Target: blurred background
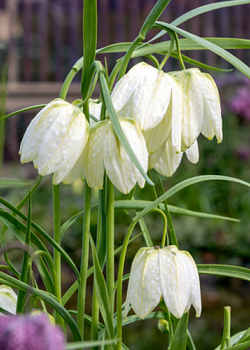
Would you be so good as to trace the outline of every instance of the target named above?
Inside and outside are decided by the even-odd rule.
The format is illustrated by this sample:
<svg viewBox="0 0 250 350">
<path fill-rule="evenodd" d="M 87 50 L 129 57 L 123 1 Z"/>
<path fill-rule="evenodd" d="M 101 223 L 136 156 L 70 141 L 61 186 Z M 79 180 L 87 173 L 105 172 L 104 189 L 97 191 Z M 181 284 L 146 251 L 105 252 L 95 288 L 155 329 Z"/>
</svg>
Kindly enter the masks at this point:
<svg viewBox="0 0 250 350">
<path fill-rule="evenodd" d="M 82 0 L 0 0 L 0 116 L 28 106 L 48 102 L 58 96 L 62 82 L 75 61 L 82 56 Z M 218 220 L 172 215 L 175 229 L 180 242 L 180 248 L 191 252 L 197 263 L 214 263 L 231 264 L 250 267 L 250 191 L 237 183 L 211 181 L 194 185 L 183 190 L 169 200 L 169 204 L 192 210 L 238 218 L 240 223 Z M 216 80 L 221 97 L 223 117 L 224 140 L 220 145 L 216 145 L 216 140 L 210 141 L 201 136 L 199 140 L 200 160 L 197 165 L 190 164 L 184 157 L 180 166 L 172 178 L 162 178 L 165 190 L 183 180 L 193 176 L 211 174 L 223 175 L 236 177 L 246 181 L 250 181 L 250 81 L 240 73 L 233 69 L 229 72 L 211 73 Z M 250 323 L 249 311 L 250 303 L 249 283 L 234 279 L 219 278 L 210 276 L 201 276 L 203 304 L 203 312 L 200 319 L 196 319 L 192 310 L 190 318 L 190 330 L 197 344 L 197 349 L 210 350 L 219 344 L 222 336 L 223 316 L 223 307 L 228 305 L 232 307 L 232 334 L 249 327 Z M 0 195 L 15 205 L 19 203 L 37 178 L 37 173 L 32 164 L 20 165 L 18 152 L 21 138 L 35 111 L 14 116 L 0 123 Z M 117 42 L 129 42 L 135 38 L 143 22 L 155 3 L 155 0 L 98 0 L 99 19 L 98 48 Z M 250 5 L 246 5 L 217 10 L 197 17 L 179 27 L 204 37 L 217 37 L 250 38 Z M 167 336 L 159 332 L 156 321 L 145 321 L 124 327 L 125 342 L 131 350 L 165 349 Z M 48 232 L 52 233 L 51 177 L 45 177 L 33 197 L 32 218 Z M 83 205 L 83 183 L 79 180 L 71 186 L 61 186 L 62 208 L 62 223 L 81 210 Z M 172 0 L 162 15 L 160 20 L 170 22 L 186 12 L 196 7 L 211 3 L 205 0 Z M 79 265 L 80 259 L 80 245 L 82 224 L 80 219 L 66 232 L 62 245 Z M 210 52 L 203 51 L 182 52 L 192 58 L 219 68 L 228 69 L 232 68 L 228 63 Z M 116 246 L 121 245 L 130 219 L 134 214 L 119 211 L 116 220 Z M 162 230 L 162 220 L 156 215 L 151 214 L 145 219 L 155 244 L 160 242 Z M 133 242 L 128 251 L 126 272 L 129 272 L 129 267 L 136 252 L 144 242 L 139 238 Z M 80 73 L 75 79 L 69 91 L 69 102 L 80 97 Z M 231 52 L 248 65 L 250 60 L 250 50 L 235 50 Z M 63 275 L 63 285 L 64 291 L 74 280 L 71 272 L 65 265 Z M 180 68 L 177 61 L 170 57 L 164 69 L 167 71 Z M 151 189 L 147 185 L 145 192 L 136 191 L 136 195 L 149 200 L 153 199 Z M 108 53 L 107 58 L 109 71 L 121 55 Z M 11 251 L 11 258 L 19 267 L 21 252 L 17 251 Z M 91 309 L 91 282 L 90 280 L 88 313 Z M 95 233 L 95 214 L 92 216 L 92 232 Z M 72 298 L 68 307 L 74 308 L 76 299 Z M 8 236 L 9 241 L 15 239 L 9 231 Z M 97 201 L 97 193 L 94 192 L 93 203 Z M 150 39 L 157 32 L 152 32 L 146 39 Z M 157 183 L 157 175 L 153 172 L 152 177 Z M 4 180 L 16 178 L 11 184 Z M 99 54 L 98 58 L 104 62 L 104 56 Z M 117 192 L 117 198 L 124 198 Z"/>
</svg>

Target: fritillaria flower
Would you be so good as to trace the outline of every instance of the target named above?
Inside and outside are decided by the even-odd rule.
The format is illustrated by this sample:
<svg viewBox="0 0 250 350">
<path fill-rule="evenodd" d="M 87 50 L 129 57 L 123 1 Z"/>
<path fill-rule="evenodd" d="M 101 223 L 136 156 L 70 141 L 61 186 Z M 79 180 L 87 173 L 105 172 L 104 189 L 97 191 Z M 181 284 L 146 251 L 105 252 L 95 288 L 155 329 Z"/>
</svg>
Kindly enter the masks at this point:
<svg viewBox="0 0 250 350">
<path fill-rule="evenodd" d="M 200 285 L 198 273 L 196 265 L 192 257 L 188 252 L 178 250 L 176 246 L 168 246 L 161 249 L 159 247 L 151 248 L 141 248 L 137 253 L 133 261 L 130 276 L 125 306 L 124 317 L 128 313 L 130 304 L 139 317 L 144 318 L 157 306 L 162 296 L 165 303 L 171 313 L 177 318 L 181 318 L 183 314 L 187 312 L 193 304 L 196 311 L 196 316 L 199 317 L 201 313 L 201 302 Z"/>
<path fill-rule="evenodd" d="M 0 307 L 8 312 L 12 314 L 16 314 L 17 295 L 11 287 L 5 285 L 1 285 L 0 288 Z M 1 312 L 0 314 L 2 314 Z"/>
<path fill-rule="evenodd" d="M 141 62 L 133 67 L 130 71 L 121 78 L 116 85 L 111 95 L 112 101 L 117 114 L 122 117 L 129 117 L 136 120 L 140 129 L 142 132 L 153 129 L 155 127 L 162 121 L 166 114 L 171 100 L 172 92 L 172 85 L 174 84 L 174 80 L 171 76 L 166 74 L 161 70 L 159 70 L 143 62 Z"/>
<path fill-rule="evenodd" d="M 199 69 L 195 68 L 170 73 L 180 85 L 182 89 L 182 97 L 179 102 L 181 109 L 181 113 L 172 115 L 172 126 L 171 139 L 173 146 L 177 153 L 184 152 L 191 147 L 201 133 L 210 140 L 215 136 L 216 136 L 218 142 L 222 142 L 222 124 L 220 102 L 219 94 L 215 82 L 209 74 L 201 73 Z"/>
<path fill-rule="evenodd" d="M 82 111 L 77 107 L 61 99 L 55 99 L 42 109 L 32 121 L 26 131 L 22 140 L 20 148 L 21 162 L 24 163 L 33 161 L 34 165 L 38 170 L 39 174 L 43 176 L 54 173 L 53 180 L 53 184 L 58 184 L 66 178 L 70 178 L 69 173 L 73 171 L 75 173 L 73 169 L 83 150 L 87 142 L 89 134 L 89 125 Z"/>
<path fill-rule="evenodd" d="M 183 152 L 177 153 L 173 147 L 172 143 L 169 138 L 166 143 L 163 147 L 153 154 L 149 156 L 149 168 L 154 168 L 158 172 L 163 175 L 170 178 L 179 166 L 184 153 Z M 185 151 L 186 156 L 191 163 L 196 164 L 199 159 L 199 155 L 198 144 L 196 140 L 193 145 Z"/>
<path fill-rule="evenodd" d="M 141 188 L 145 185 L 145 180 L 131 160 L 115 134 L 110 120 L 106 118 L 106 120 L 99 122 L 90 129 L 90 136 L 86 148 L 83 153 L 84 175 L 87 182 L 90 187 L 94 187 L 96 186 L 101 189 L 103 185 L 104 170 L 105 170 L 110 180 L 119 191 L 125 194 L 129 193 L 137 182 Z M 148 154 L 145 141 L 135 120 L 127 118 L 119 118 L 120 125 L 126 138 L 142 166 L 146 173 L 147 172 L 148 164 Z"/>
<path fill-rule="evenodd" d="M 0 350 L 64 350 L 64 336 L 61 330 L 50 323 L 48 319 L 45 315 L 28 315 L 23 316 L 0 316 Z"/>
</svg>

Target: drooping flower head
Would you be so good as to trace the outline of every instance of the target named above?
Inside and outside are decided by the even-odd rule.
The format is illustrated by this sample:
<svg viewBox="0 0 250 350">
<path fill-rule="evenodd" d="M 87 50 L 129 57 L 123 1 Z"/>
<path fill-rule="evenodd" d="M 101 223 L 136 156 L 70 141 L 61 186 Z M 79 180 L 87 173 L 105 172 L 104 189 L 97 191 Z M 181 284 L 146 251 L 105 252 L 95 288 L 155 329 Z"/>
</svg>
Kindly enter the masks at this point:
<svg viewBox="0 0 250 350">
<path fill-rule="evenodd" d="M 115 134 L 110 120 L 107 119 L 94 125 L 91 129 L 88 143 L 83 153 L 84 171 L 84 175 L 89 186 L 94 187 L 103 188 L 104 169 L 106 172 L 111 181 L 118 190 L 125 194 L 129 193 L 137 182 L 141 188 L 145 185 L 145 180 L 131 160 Z M 145 141 L 136 122 L 134 120 L 127 118 L 119 118 L 120 124 L 125 136 L 146 173 L 148 165 L 148 154 Z"/>
<path fill-rule="evenodd" d="M 0 316 L 0 350 L 64 350 L 64 336 L 61 330 L 50 323 L 48 319 L 45 315 L 26 315 L 24 316 Z"/>
<path fill-rule="evenodd" d="M 190 148 L 197 139 L 200 133 L 211 140 L 215 135 L 218 142 L 222 142 L 222 124 L 220 102 L 219 94 L 215 82 L 209 74 L 202 73 L 199 69 L 195 68 L 175 72 L 169 73 L 174 77 L 179 84 L 182 90 L 182 96 L 179 101 L 181 108 L 179 115 L 175 114 L 172 119 L 172 127 L 171 138 L 173 146 L 177 153 L 186 151 L 186 149 Z"/>
<path fill-rule="evenodd" d="M 32 121 L 26 131 L 22 140 L 20 148 L 21 162 L 26 163 L 32 161 L 37 169 L 39 174 L 43 176 L 54 173 L 53 179 L 53 183 L 57 184 L 64 180 L 64 179 L 74 167 L 84 148 L 88 139 L 89 131 L 89 125 L 82 111 L 77 107 L 61 99 L 55 99 L 42 109 Z"/>
<path fill-rule="evenodd" d="M 178 250 L 176 246 L 168 246 L 161 249 L 159 247 L 153 248 L 141 248 L 137 253 L 133 261 L 130 276 L 125 307 L 124 317 L 128 313 L 130 304 L 139 317 L 144 318 L 157 306 L 162 296 L 165 303 L 171 313 L 177 318 L 181 318 L 183 314 L 187 312 L 193 304 L 196 311 L 196 316 L 199 317 L 201 313 L 201 304 L 200 285 L 198 273 L 196 265 L 192 257 L 188 252 Z"/>
</svg>

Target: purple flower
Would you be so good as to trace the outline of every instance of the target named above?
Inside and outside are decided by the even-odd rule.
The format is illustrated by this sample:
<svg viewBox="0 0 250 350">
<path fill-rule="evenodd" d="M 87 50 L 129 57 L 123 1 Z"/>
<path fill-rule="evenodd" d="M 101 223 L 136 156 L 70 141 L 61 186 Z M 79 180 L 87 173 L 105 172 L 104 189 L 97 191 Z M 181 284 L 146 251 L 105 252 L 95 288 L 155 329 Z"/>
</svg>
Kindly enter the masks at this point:
<svg viewBox="0 0 250 350">
<path fill-rule="evenodd" d="M 231 110 L 242 117 L 247 120 L 250 120 L 250 89 L 247 87 L 243 87 L 239 89 L 238 92 L 235 97 L 231 100 L 230 105 Z"/>
<path fill-rule="evenodd" d="M 28 315 L 24 316 L 0 316 L 0 350 L 64 350 L 64 336 L 62 332 L 59 328 L 52 326 L 48 319 L 45 315 Z"/>
</svg>

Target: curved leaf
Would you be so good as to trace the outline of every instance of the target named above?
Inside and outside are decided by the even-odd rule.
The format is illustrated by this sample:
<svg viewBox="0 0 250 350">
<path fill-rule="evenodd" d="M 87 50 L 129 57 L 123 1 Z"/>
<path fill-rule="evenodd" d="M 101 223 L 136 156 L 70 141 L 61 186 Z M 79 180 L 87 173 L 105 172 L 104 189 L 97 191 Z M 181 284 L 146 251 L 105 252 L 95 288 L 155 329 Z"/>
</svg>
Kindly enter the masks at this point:
<svg viewBox="0 0 250 350">
<path fill-rule="evenodd" d="M 156 22 L 155 27 L 155 28 L 166 29 L 170 29 L 183 36 L 198 44 L 215 53 L 219 56 L 223 58 L 237 68 L 237 69 L 250 78 L 250 68 L 240 60 L 238 59 L 233 55 L 227 51 L 216 45 L 211 42 L 208 41 L 177 27 L 163 22 Z"/>
<path fill-rule="evenodd" d="M 199 176 L 195 177 L 185 180 L 174 186 L 158 198 L 144 209 L 135 217 L 132 219 L 135 221 L 139 220 L 142 217 L 154 208 L 156 207 L 170 197 L 181 190 L 193 184 L 201 182 L 214 180 L 227 181 L 238 183 L 244 185 L 250 188 L 250 184 L 244 181 L 231 177 L 216 175 L 205 175 L 203 176 Z"/>
<path fill-rule="evenodd" d="M 214 275 L 241 279 L 243 280 L 250 281 L 250 269 L 237 266 L 224 265 L 210 264 L 197 264 L 198 272 L 202 274 Z"/>
<path fill-rule="evenodd" d="M 71 330 L 75 340 L 77 341 L 81 341 L 81 336 L 78 328 L 75 321 L 71 316 L 67 310 L 61 305 L 55 297 L 55 296 L 47 292 L 34 288 L 29 285 L 14 278 L 2 272 L 0 272 L 0 279 L 4 280 L 6 285 L 9 285 L 20 290 L 26 291 L 32 294 L 38 298 L 43 300 L 61 315 Z"/>
</svg>

